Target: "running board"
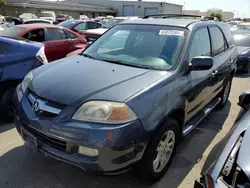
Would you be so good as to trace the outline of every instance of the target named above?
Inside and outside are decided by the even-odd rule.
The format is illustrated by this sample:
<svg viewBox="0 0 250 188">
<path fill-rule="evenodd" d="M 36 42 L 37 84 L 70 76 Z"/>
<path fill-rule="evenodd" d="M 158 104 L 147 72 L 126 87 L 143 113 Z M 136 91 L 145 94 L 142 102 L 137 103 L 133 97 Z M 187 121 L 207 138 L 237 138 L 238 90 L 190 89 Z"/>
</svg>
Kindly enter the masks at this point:
<svg viewBox="0 0 250 188">
<path fill-rule="evenodd" d="M 191 132 L 209 113 L 218 105 L 221 100 L 221 98 L 217 98 L 215 99 L 209 103 L 206 107 L 187 123 L 183 130 L 183 134 L 184 136 Z"/>
</svg>

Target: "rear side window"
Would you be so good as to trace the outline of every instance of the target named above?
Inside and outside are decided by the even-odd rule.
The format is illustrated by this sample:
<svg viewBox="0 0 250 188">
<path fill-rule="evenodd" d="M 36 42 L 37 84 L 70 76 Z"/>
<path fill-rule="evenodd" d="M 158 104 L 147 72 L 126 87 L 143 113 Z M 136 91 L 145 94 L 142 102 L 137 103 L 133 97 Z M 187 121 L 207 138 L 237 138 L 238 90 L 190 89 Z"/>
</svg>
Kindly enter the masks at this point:
<svg viewBox="0 0 250 188">
<path fill-rule="evenodd" d="M 74 39 L 77 37 L 76 35 L 71 32 L 70 32 L 66 30 L 64 30 L 66 33 L 67 34 L 67 38 Z"/>
<path fill-rule="evenodd" d="M 9 46 L 9 44 L 1 42 L 0 43 L 0 55 L 3 55 L 7 53 Z"/>
<path fill-rule="evenodd" d="M 64 30 L 58 29 L 49 28 L 48 31 L 48 36 L 50 36 L 50 40 L 63 40 L 67 39 L 66 32 L 65 34 Z"/>
<path fill-rule="evenodd" d="M 101 26 L 101 24 L 90 22 L 88 24 L 88 29 L 94 29 L 102 27 Z"/>
<path fill-rule="evenodd" d="M 213 52 L 215 56 L 219 55 L 220 54 L 226 50 L 227 48 L 227 43 L 221 31 L 218 27 L 212 27 L 210 28 L 212 40 L 213 46 Z"/>
<path fill-rule="evenodd" d="M 226 38 L 228 45 L 231 46 L 235 43 L 234 42 L 231 30 L 229 26 L 228 25 L 224 25 L 222 26 L 221 27 L 223 32 Z"/>
<path fill-rule="evenodd" d="M 198 30 L 197 30 L 192 41 L 192 42 L 189 54 L 189 61 L 191 61 L 194 57 L 201 56 L 211 56 L 211 50 L 210 39 L 209 35 L 208 30 L 207 28 L 202 28 Z"/>
</svg>

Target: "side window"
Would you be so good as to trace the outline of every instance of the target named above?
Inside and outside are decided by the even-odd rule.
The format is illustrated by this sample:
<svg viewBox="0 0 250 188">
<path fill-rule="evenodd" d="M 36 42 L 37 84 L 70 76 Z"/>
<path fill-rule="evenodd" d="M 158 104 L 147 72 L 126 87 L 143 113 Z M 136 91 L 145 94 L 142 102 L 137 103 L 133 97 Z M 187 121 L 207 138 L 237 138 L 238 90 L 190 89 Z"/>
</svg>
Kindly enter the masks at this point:
<svg viewBox="0 0 250 188">
<path fill-rule="evenodd" d="M 63 30 L 66 32 L 67 36 L 67 38 L 71 39 L 75 39 L 76 37 L 76 35 L 66 30 Z"/>
<path fill-rule="evenodd" d="M 88 25 L 88 29 L 93 29 L 100 28 L 101 25 L 97 23 L 89 22 Z"/>
<path fill-rule="evenodd" d="M 27 33 L 22 37 L 32 41 L 40 42 L 44 42 L 45 40 L 45 34 L 44 29 L 34 29 L 36 30 L 32 30 Z"/>
<path fill-rule="evenodd" d="M 6 53 L 7 53 L 9 46 L 9 44 L 1 42 L 0 43 L 0 56 L 5 54 Z"/>
<path fill-rule="evenodd" d="M 82 23 L 78 24 L 76 27 L 75 25 L 75 29 L 80 30 L 78 31 L 82 30 L 85 30 L 86 28 L 86 23 Z"/>
<path fill-rule="evenodd" d="M 192 41 L 191 46 L 189 53 L 189 61 L 191 62 L 192 59 L 197 56 L 211 56 L 211 50 L 210 39 L 209 35 L 208 30 L 207 28 L 202 28 L 198 30 L 197 30 L 194 36 Z"/>
<path fill-rule="evenodd" d="M 49 28 L 48 31 L 48 35 L 50 36 L 50 40 L 53 40 L 51 41 L 56 40 L 63 40 L 67 39 L 66 32 L 65 34 L 64 30 L 60 29 L 55 29 Z"/>
<path fill-rule="evenodd" d="M 220 54 L 226 50 L 227 48 L 227 42 L 225 40 L 223 35 L 221 31 L 218 27 L 212 27 L 210 28 L 212 41 L 213 47 L 213 51 L 215 56 L 219 55 Z"/>
</svg>

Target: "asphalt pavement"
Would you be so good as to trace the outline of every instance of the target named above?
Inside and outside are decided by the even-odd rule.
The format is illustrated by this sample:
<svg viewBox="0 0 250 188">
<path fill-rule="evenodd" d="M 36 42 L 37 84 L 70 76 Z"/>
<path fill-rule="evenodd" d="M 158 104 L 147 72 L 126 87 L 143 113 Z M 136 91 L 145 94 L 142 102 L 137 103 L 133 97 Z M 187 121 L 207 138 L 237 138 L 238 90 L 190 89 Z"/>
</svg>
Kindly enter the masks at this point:
<svg viewBox="0 0 250 188">
<path fill-rule="evenodd" d="M 230 96 L 230 100 L 225 108 L 220 111 L 215 110 L 207 117 L 202 121 L 198 127 L 185 137 L 179 146 L 177 153 L 173 162 L 165 176 L 158 182 L 154 184 L 150 184 L 139 179 L 136 173 L 131 171 L 119 176 L 98 176 L 90 174 L 71 166 L 47 157 L 42 154 L 35 151 L 24 145 L 23 141 L 15 129 L 13 123 L 9 124 L 0 124 L 0 187 L 3 188 L 11 187 L 18 188 L 101 188 L 139 188 L 143 187 L 162 188 L 173 188 L 177 187 L 186 188 L 192 188 L 195 180 L 199 178 L 200 171 L 208 154 L 212 148 L 230 129 L 233 124 L 240 109 L 237 105 L 239 95 L 244 91 L 250 89 L 250 74 L 239 74 L 234 78 Z"/>
</svg>

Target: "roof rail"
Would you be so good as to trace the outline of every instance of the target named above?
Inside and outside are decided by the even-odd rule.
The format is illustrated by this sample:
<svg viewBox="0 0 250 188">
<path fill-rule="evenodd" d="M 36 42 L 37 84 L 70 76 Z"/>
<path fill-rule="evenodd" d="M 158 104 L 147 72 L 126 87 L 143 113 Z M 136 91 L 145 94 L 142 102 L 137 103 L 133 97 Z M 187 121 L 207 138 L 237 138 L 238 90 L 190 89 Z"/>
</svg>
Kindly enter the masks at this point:
<svg viewBox="0 0 250 188">
<path fill-rule="evenodd" d="M 199 18 L 201 20 L 216 20 L 215 17 L 209 16 L 202 16 L 194 15 L 178 14 L 156 14 L 154 15 L 147 15 L 142 18 L 142 19 L 155 18 L 164 18 L 162 19 L 171 18 L 185 18 L 189 17 L 195 19 Z"/>
</svg>

